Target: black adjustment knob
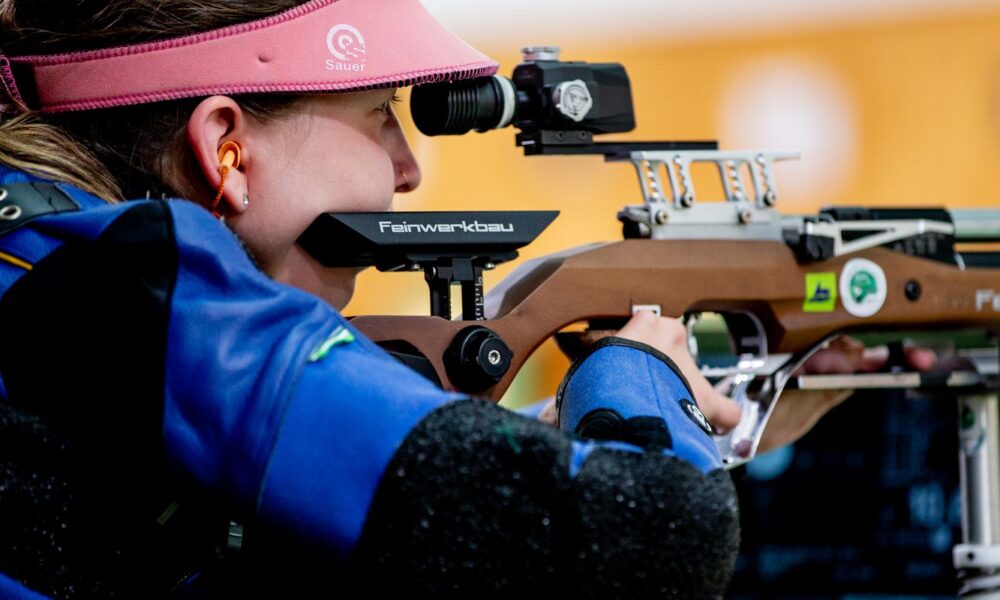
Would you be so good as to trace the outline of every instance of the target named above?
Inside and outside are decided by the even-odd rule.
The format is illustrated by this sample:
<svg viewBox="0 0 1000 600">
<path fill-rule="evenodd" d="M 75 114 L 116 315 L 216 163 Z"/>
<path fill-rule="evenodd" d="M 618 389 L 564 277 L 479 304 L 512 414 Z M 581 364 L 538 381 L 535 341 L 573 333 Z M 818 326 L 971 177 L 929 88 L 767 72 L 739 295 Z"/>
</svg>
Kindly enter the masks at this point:
<svg viewBox="0 0 1000 600">
<path fill-rule="evenodd" d="M 498 335 L 487 328 L 479 326 L 471 326 L 458 333 L 446 351 L 444 361 L 448 377 L 458 390 L 473 393 L 482 392 L 499 382 L 509 369 L 513 353 Z"/>
</svg>

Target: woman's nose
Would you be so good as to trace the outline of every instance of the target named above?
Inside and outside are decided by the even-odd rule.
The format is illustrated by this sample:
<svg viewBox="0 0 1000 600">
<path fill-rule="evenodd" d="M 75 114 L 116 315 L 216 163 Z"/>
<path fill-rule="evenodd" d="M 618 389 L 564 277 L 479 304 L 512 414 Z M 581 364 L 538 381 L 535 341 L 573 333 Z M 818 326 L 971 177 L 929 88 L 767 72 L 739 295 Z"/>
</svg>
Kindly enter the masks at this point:
<svg viewBox="0 0 1000 600">
<path fill-rule="evenodd" d="M 407 147 L 408 159 L 396 162 L 394 160 L 396 170 L 395 191 L 398 193 L 413 191 L 419 185 L 421 178 L 421 173 L 415 158 Z"/>
<path fill-rule="evenodd" d="M 389 150 L 395 172 L 395 191 L 399 193 L 408 192 L 417 188 L 421 179 L 421 173 L 417 161 L 410 148 L 403 132 L 397 121 L 392 117 L 393 122 L 389 132 Z"/>
</svg>

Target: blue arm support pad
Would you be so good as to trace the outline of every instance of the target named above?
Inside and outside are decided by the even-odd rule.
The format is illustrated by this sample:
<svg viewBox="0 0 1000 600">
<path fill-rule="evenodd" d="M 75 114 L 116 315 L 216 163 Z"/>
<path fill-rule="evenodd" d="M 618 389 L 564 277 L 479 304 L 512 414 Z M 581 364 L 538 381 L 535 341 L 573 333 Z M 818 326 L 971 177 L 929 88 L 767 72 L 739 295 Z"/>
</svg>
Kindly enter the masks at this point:
<svg viewBox="0 0 1000 600">
<path fill-rule="evenodd" d="M 616 411 L 623 419 L 638 417 L 657 417 L 663 419 L 671 438 L 673 454 L 687 461 L 704 472 L 721 467 L 721 457 L 710 434 L 710 429 L 704 417 L 697 408 L 689 386 L 669 359 L 651 347 L 619 338 L 606 338 L 598 348 L 573 366 L 562 385 L 557 396 L 560 428 L 575 432 L 582 419 L 593 411 L 603 409 Z"/>
</svg>

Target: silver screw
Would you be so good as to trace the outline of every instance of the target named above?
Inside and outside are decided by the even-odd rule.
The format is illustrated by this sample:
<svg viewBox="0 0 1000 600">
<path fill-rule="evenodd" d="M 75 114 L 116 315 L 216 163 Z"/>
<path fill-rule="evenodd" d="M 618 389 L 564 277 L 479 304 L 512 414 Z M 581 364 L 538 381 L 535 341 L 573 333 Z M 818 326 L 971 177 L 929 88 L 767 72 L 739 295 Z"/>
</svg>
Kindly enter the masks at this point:
<svg viewBox="0 0 1000 600">
<path fill-rule="evenodd" d="M 769 190 L 764 195 L 763 200 L 765 205 L 769 207 L 773 207 L 776 202 L 776 195 L 773 191 Z"/>
<path fill-rule="evenodd" d="M 657 224 L 661 225 L 666 224 L 669 220 L 669 215 L 666 210 L 658 210 L 655 215 L 655 220 Z"/>
<path fill-rule="evenodd" d="M 21 216 L 22 212 L 21 208 L 18 206 L 13 204 L 9 204 L 1 209 L 0 210 L 0 219 L 8 221 L 15 221 Z"/>
<path fill-rule="evenodd" d="M 742 224 L 746 224 L 751 222 L 753 218 L 753 213 L 748 209 L 742 209 L 739 214 L 739 219 Z"/>
<path fill-rule="evenodd" d="M 735 161 L 729 160 L 726 163 L 726 170 L 729 181 L 733 189 L 733 196 L 737 199 L 742 199 L 744 195 L 743 196 L 742 184 Z"/>
<path fill-rule="evenodd" d="M 690 208 L 694 203 L 694 199 L 693 195 L 689 193 L 686 193 L 681 196 L 680 201 L 682 207 L 686 208 Z"/>
<path fill-rule="evenodd" d="M 497 350 L 491 350 L 488 354 L 487 358 L 491 365 L 496 365 L 500 363 L 502 358 L 500 352 Z"/>
<path fill-rule="evenodd" d="M 555 61 L 559 60 L 560 48 L 556 46 L 529 46 L 522 49 L 523 62 L 544 61 Z"/>
</svg>

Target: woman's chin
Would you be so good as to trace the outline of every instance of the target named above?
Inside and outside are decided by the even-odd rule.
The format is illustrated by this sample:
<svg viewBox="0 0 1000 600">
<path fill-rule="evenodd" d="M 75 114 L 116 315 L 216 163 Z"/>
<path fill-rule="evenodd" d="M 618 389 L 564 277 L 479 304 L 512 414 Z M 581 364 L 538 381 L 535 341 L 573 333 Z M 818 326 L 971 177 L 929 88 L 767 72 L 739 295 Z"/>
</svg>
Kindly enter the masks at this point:
<svg viewBox="0 0 1000 600">
<path fill-rule="evenodd" d="M 323 287 L 323 289 L 313 293 L 341 312 L 350 301 L 354 293 L 356 273 L 351 269 L 351 272 L 338 281 L 337 285 L 333 286 L 328 285 Z"/>
<path fill-rule="evenodd" d="M 326 268 L 296 244 L 288 254 L 280 267 L 273 274 L 274 279 L 281 282 L 303 290 L 317 296 L 338 310 L 343 310 L 353 295 L 357 274 L 363 269 L 353 268 Z"/>
</svg>

